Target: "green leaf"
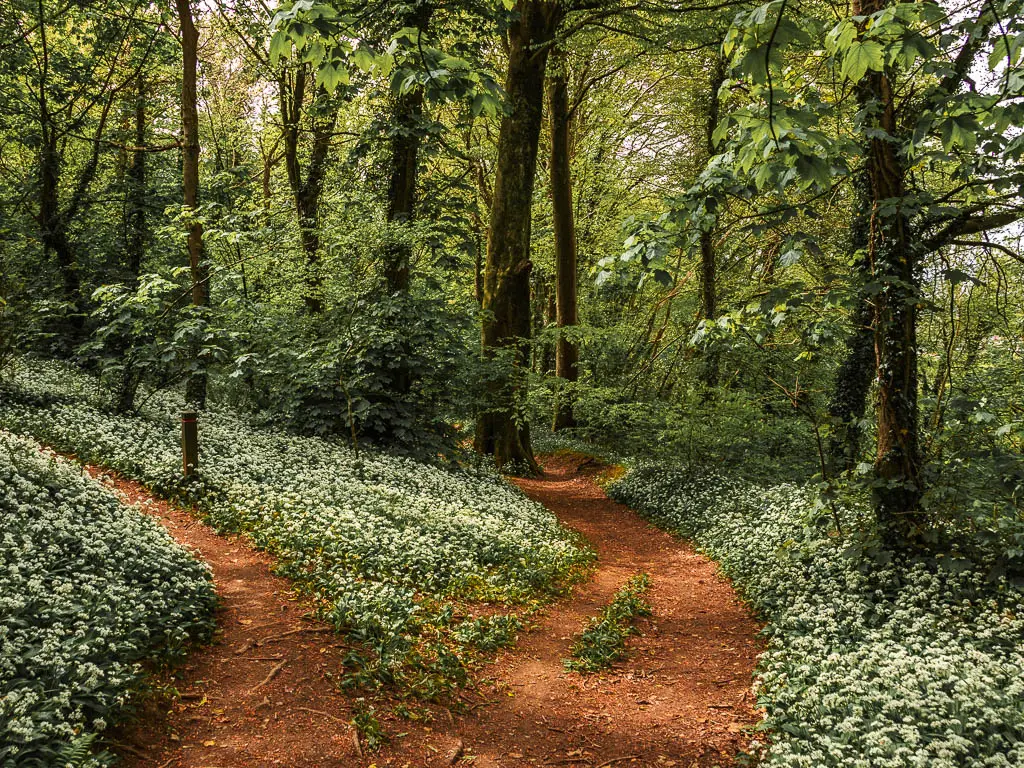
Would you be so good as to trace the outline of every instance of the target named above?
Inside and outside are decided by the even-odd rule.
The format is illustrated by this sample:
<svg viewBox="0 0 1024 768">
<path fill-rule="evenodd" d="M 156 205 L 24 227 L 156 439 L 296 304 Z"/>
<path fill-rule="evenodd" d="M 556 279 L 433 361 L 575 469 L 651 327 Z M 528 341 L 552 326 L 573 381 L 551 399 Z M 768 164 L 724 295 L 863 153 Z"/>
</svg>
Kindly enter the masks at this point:
<svg viewBox="0 0 1024 768">
<path fill-rule="evenodd" d="M 743 58 L 740 64 L 740 69 L 744 72 L 750 75 L 751 79 L 756 83 L 763 83 L 767 81 L 767 68 L 768 64 L 767 59 L 769 52 L 768 46 L 765 44 L 754 48 L 748 51 Z"/>
<path fill-rule="evenodd" d="M 826 51 L 830 53 L 835 53 L 847 49 L 856 37 L 857 29 L 849 20 L 844 20 L 832 29 L 826 37 Z"/>
<path fill-rule="evenodd" d="M 333 93 L 339 85 L 349 84 L 349 73 L 346 67 L 337 65 L 333 63 L 328 63 L 318 69 L 316 79 L 318 85 L 322 85 L 329 93 Z"/>
<path fill-rule="evenodd" d="M 281 58 L 290 56 L 291 50 L 291 42 L 285 29 L 279 29 L 272 35 L 269 49 L 271 64 L 276 65 Z"/>
<path fill-rule="evenodd" d="M 1009 62 L 1012 67 L 1015 57 L 1013 49 L 1013 42 L 1005 37 L 997 37 L 993 43 L 993 49 L 988 58 L 988 66 L 990 70 L 994 70 L 1001 64 Z"/>
<path fill-rule="evenodd" d="M 944 148 L 949 151 L 958 146 L 968 151 L 972 151 L 975 147 L 980 126 L 975 116 L 971 114 L 960 114 L 949 117 L 941 124 L 940 131 Z"/>
<path fill-rule="evenodd" d="M 306 50 L 302 58 L 302 62 L 312 64 L 318 67 L 326 55 L 326 50 L 323 44 L 319 41 L 314 41 Z"/>
<path fill-rule="evenodd" d="M 881 44 L 873 41 L 853 41 L 844 54 L 840 75 L 854 82 L 861 80 L 868 70 L 881 71 L 885 63 L 884 50 Z"/>
<path fill-rule="evenodd" d="M 370 72 L 375 63 L 375 58 L 372 52 L 362 47 L 355 50 L 352 56 L 353 63 L 363 72 Z"/>
</svg>

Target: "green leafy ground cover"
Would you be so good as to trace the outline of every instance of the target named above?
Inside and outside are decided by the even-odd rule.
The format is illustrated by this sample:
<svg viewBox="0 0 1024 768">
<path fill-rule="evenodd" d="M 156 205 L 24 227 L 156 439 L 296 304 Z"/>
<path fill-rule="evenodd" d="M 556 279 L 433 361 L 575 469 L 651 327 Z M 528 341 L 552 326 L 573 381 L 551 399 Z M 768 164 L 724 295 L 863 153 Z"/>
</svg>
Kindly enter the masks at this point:
<svg viewBox="0 0 1024 768">
<path fill-rule="evenodd" d="M 732 479 L 708 471 L 641 464 L 610 486 L 610 494 L 665 527 L 688 537 L 717 562 L 767 621 L 768 646 L 759 668 L 758 699 L 765 709 L 768 750 L 763 764 L 780 768 L 841 766 L 847 768 L 991 768 L 1024 765 L 1024 594 L 1012 585 L 952 559 L 932 558 L 901 562 L 848 536 L 839 536 L 808 524 L 815 503 L 812 492 L 797 484 L 760 485 Z M 866 526 L 847 510 L 846 530 Z"/>
<path fill-rule="evenodd" d="M 215 597 L 208 569 L 176 543 L 157 522 L 120 503 L 109 491 L 83 474 L 76 464 L 43 454 L 36 443 L 0 430 L 0 765 L 9 766 L 106 765 L 110 756 L 89 754 L 95 736 L 121 715 L 142 678 L 142 663 L 177 658 L 190 641 L 210 634 Z"/>
<path fill-rule="evenodd" d="M 103 408 L 104 394 L 93 379 L 56 364 L 21 366 L 2 394 L 0 424 L 90 461 L 115 469 L 166 496 L 186 496 L 219 528 L 244 531 L 255 544 L 276 556 L 281 571 L 318 599 L 325 617 L 360 643 L 368 651 L 352 653 L 350 682 L 372 684 L 401 680 L 402 686 L 420 695 L 436 696 L 464 680 L 467 655 L 513 641 L 521 613 L 563 588 L 590 560 L 593 555 L 546 510 L 487 469 L 437 467 L 407 459 L 356 451 L 342 443 L 256 428 L 231 413 L 213 410 L 203 415 L 201 427 L 201 481 L 184 487 L 180 479 L 179 400 L 170 395 L 152 395 L 139 416 L 117 416 Z M 477 617 L 466 607 L 471 600 L 498 604 Z"/>
<path fill-rule="evenodd" d="M 649 586 L 650 580 L 647 574 L 638 574 L 627 581 L 601 613 L 589 621 L 587 626 L 574 641 L 570 649 L 571 657 L 563 662 L 567 669 L 583 673 L 596 672 L 607 668 L 626 655 L 626 640 L 639 632 L 635 624 L 637 618 L 651 615 L 651 606 L 642 598 Z"/>
</svg>

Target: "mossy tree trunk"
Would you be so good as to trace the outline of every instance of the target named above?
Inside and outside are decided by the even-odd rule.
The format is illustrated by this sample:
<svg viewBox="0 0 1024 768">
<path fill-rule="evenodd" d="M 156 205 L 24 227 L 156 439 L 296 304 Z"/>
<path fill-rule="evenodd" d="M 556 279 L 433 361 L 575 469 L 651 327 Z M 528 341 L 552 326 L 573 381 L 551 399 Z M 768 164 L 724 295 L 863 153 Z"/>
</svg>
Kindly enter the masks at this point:
<svg viewBox="0 0 1024 768">
<path fill-rule="evenodd" d="M 714 323 L 717 316 L 717 298 L 718 294 L 717 273 L 717 259 L 714 239 L 715 235 L 715 222 L 707 222 L 700 235 L 700 256 L 699 272 L 700 290 L 700 317 L 707 323 Z M 718 124 L 720 108 L 719 91 L 725 78 L 726 70 L 726 62 L 722 57 L 716 55 L 710 73 L 705 130 L 705 150 L 709 161 L 714 157 L 718 149 L 714 134 Z M 701 377 L 702 383 L 709 388 L 717 387 L 719 380 L 719 357 L 716 349 L 710 349 L 704 356 Z"/>
<path fill-rule="evenodd" d="M 854 469 L 861 452 L 863 431 L 860 425 L 866 414 L 868 395 L 876 374 L 874 340 L 874 301 L 864 290 L 871 278 L 866 252 L 869 245 L 872 202 L 871 180 L 866 170 L 861 170 L 855 178 L 856 206 L 851 224 L 850 248 L 852 253 L 860 255 L 857 262 L 856 275 L 859 288 L 859 300 L 851 318 L 853 327 L 846 342 L 844 359 L 837 372 L 832 395 L 828 406 L 832 429 L 829 445 L 829 467 L 833 475 Z"/>
<path fill-rule="evenodd" d="M 388 222 L 396 225 L 414 221 L 417 196 L 417 178 L 420 145 L 422 140 L 424 93 L 422 87 L 415 87 L 410 91 L 395 98 L 393 107 L 390 145 L 391 159 L 386 216 Z M 387 291 L 391 294 L 408 292 L 410 284 L 411 243 L 400 236 L 387 243 L 384 255 L 384 273 Z M 421 35 L 427 31 L 434 7 L 427 3 L 420 3 L 403 17 L 402 27 L 416 28 Z"/>
<path fill-rule="evenodd" d="M 337 120 L 337 105 L 329 102 L 324 88 L 318 88 L 312 109 L 311 144 L 308 164 L 304 176 L 299 155 L 301 130 L 300 123 L 304 112 L 309 73 L 306 65 L 302 64 L 292 72 L 282 73 L 278 83 L 283 126 L 283 153 L 289 184 L 295 205 L 300 236 L 300 244 L 305 258 L 305 293 L 303 300 L 308 314 L 317 315 L 323 311 L 322 285 L 319 260 L 320 240 L 319 213 L 329 161 L 331 143 Z"/>
<path fill-rule="evenodd" d="M 127 194 L 125 222 L 126 230 L 126 267 L 130 284 L 137 287 L 148 237 L 148 230 L 146 213 L 147 195 L 147 153 L 146 149 L 148 84 L 146 75 L 141 72 L 137 76 L 133 115 L 135 145 L 131 153 L 131 158 L 126 172 Z"/>
</svg>

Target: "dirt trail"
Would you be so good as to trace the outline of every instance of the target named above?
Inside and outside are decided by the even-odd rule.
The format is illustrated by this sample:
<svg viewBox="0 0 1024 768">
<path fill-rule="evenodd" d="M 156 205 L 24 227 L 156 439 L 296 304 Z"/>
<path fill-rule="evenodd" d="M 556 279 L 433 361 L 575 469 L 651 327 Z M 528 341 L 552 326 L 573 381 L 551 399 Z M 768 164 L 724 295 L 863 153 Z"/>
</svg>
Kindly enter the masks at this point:
<svg viewBox="0 0 1024 768">
<path fill-rule="evenodd" d="M 340 679 L 346 644 L 324 624 L 306 619 L 310 606 L 296 600 L 289 581 L 271 574 L 272 558 L 257 551 L 240 538 L 220 536 L 182 508 L 154 499 L 144 487 L 90 467 L 89 471 L 114 487 L 124 499 L 159 519 L 176 539 L 210 564 L 222 606 L 217 617 L 218 629 L 212 644 L 198 648 L 169 682 L 183 695 L 176 702 L 150 701 L 144 707 L 138 724 L 123 729 L 113 737 L 126 768 L 259 768 L 270 766 L 339 768 L 357 765 L 349 701 L 331 680 Z"/>
<path fill-rule="evenodd" d="M 383 724 L 394 736 L 391 744 L 373 755 L 358 754 L 350 725 L 352 701 L 335 690 L 344 650 L 337 637 L 302 617 L 306 607 L 292 599 L 287 582 L 269 574 L 269 559 L 237 540 L 221 538 L 183 511 L 162 503 L 148 504 L 178 539 L 193 547 L 211 564 L 225 606 L 216 643 L 193 654 L 177 688 L 187 695 L 172 707 L 150 713 L 142 726 L 123 733 L 130 768 L 261 768 L 265 766 L 420 766 L 471 765 L 477 768 L 513 768 L 517 766 L 724 766 L 747 741 L 742 729 L 757 721 L 749 685 L 758 650 L 757 624 L 710 561 L 605 496 L 594 480 L 597 471 L 578 456 L 548 457 L 543 478 L 517 481 L 527 495 L 551 508 L 563 523 L 583 533 L 598 552 L 598 567 L 592 579 L 549 608 L 531 631 L 483 672 L 488 681 L 467 697 L 472 707 L 463 715 L 432 706 L 428 722 L 388 718 Z M 630 576 L 642 571 L 650 574 L 653 617 L 639 623 L 643 635 L 629 640 L 630 656 L 604 674 L 585 676 L 563 670 L 572 636 L 600 611 Z M 146 493 L 133 483 L 116 482 L 129 497 L 144 498 Z M 259 638 L 271 638 L 263 646 L 252 646 Z"/>
</svg>

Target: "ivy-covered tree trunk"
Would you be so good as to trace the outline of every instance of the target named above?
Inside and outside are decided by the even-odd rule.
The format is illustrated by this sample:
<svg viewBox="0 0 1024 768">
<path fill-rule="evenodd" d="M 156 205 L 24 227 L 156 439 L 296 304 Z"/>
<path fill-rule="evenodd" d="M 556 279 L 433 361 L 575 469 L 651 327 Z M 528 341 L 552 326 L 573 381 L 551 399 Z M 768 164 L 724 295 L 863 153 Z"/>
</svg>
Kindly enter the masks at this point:
<svg viewBox="0 0 1024 768">
<path fill-rule="evenodd" d="M 476 448 L 481 453 L 493 455 L 497 466 L 513 465 L 531 472 L 540 471 L 530 445 L 529 427 L 524 418 L 530 350 L 530 255 L 531 211 L 539 138 L 542 122 L 548 44 L 553 38 L 562 14 L 560 3 L 543 0 L 519 0 L 515 6 L 516 16 L 509 27 L 508 71 L 505 86 L 508 110 L 501 122 L 484 279 L 482 343 L 485 357 L 496 364 L 487 388 L 485 406 L 477 421 Z"/>
<path fill-rule="evenodd" d="M 851 223 L 850 248 L 853 254 L 860 253 L 855 271 L 858 290 L 858 304 L 852 316 L 852 329 L 846 341 L 844 358 L 837 372 L 833 391 L 828 407 L 832 430 L 829 442 L 829 469 L 833 475 L 853 469 L 860 455 L 863 433 L 860 423 L 865 416 L 869 391 L 876 375 L 874 332 L 874 299 L 865 290 L 867 284 L 872 280 L 866 254 L 869 245 L 872 203 L 872 182 L 865 169 L 855 176 L 856 198 L 855 209 Z"/>
<path fill-rule="evenodd" d="M 709 323 L 715 322 L 717 314 L 717 298 L 718 290 L 717 281 L 716 254 L 714 242 L 715 226 L 714 222 L 708 222 L 701 232 L 700 239 L 700 249 L 701 257 L 699 269 L 700 291 L 701 300 L 700 305 L 701 318 Z M 718 124 L 720 108 L 719 91 L 725 78 L 725 60 L 720 56 L 715 55 L 709 82 L 707 117 L 705 128 L 705 148 L 708 160 L 714 157 L 718 149 L 714 134 Z M 709 388 L 717 387 L 719 380 L 719 356 L 713 348 L 704 355 L 701 379 L 704 385 Z"/>
<path fill-rule="evenodd" d="M 128 285 L 134 289 L 138 288 L 145 248 L 148 237 L 146 213 L 147 175 L 145 142 L 147 131 L 146 116 L 147 82 L 144 74 L 140 72 L 136 81 L 133 112 L 133 140 L 135 144 L 125 175 L 126 199 L 124 219 L 125 233 L 125 264 Z M 123 367 L 115 396 L 115 407 L 119 413 L 128 413 L 133 410 L 137 391 L 141 382 L 134 364 L 130 341 L 122 351 Z"/>
<path fill-rule="evenodd" d="M 571 119 L 568 95 L 568 75 L 566 57 L 556 49 L 552 58 L 551 71 L 548 80 L 548 100 L 551 151 L 550 162 L 550 182 L 552 202 L 556 276 L 555 297 L 556 323 L 559 333 L 555 351 L 555 375 L 558 380 L 553 419 L 553 431 L 576 426 L 573 404 L 573 388 L 578 379 L 578 346 L 566 333 L 577 325 L 577 245 L 574 216 L 571 168 Z"/>
<path fill-rule="evenodd" d="M 417 322 L 410 300 L 412 244 L 403 225 L 411 223 L 416 217 L 419 159 L 424 126 L 424 91 L 420 85 L 397 97 L 393 101 L 391 114 L 390 165 L 386 218 L 392 227 L 382 249 L 385 290 L 395 305 L 390 315 L 395 341 L 386 368 L 379 373 L 387 379 L 388 396 L 407 398 L 412 389 L 416 374 L 411 359 L 415 351 L 407 335 L 408 324 Z M 415 27 L 421 35 L 426 33 L 434 8 L 433 4 L 421 1 L 401 17 L 401 28 Z"/>
<path fill-rule="evenodd" d="M 182 135 L 183 201 L 186 208 L 194 212 L 198 206 L 200 145 L 199 140 L 199 122 L 197 105 L 198 32 L 194 24 L 190 0 L 175 0 L 179 21 L 182 52 L 182 97 L 181 101 Z M 204 260 L 202 224 L 194 220 L 189 227 L 187 242 L 192 290 L 192 304 L 196 307 L 207 307 L 209 303 L 209 270 Z M 207 396 L 207 376 L 203 361 L 197 359 L 195 368 L 186 384 L 186 401 L 204 409 Z"/>
<path fill-rule="evenodd" d="M 874 281 L 881 287 L 874 299 L 874 338 L 878 385 L 875 511 L 884 536 L 889 545 L 900 548 L 910 543 L 922 521 L 920 502 L 923 494 L 918 422 L 917 305 L 920 299 L 919 255 L 912 240 L 908 218 L 900 203 L 905 194 L 905 169 L 895 141 L 898 131 L 892 82 L 888 71 L 867 73 L 865 83 L 871 112 L 866 127 L 872 129 L 867 142 L 866 170 L 870 179 L 872 203 L 868 252 Z M 886 0 L 871 0 L 855 3 L 854 14 L 867 16 L 886 7 Z"/>
</svg>

